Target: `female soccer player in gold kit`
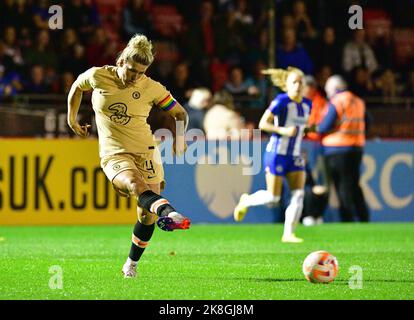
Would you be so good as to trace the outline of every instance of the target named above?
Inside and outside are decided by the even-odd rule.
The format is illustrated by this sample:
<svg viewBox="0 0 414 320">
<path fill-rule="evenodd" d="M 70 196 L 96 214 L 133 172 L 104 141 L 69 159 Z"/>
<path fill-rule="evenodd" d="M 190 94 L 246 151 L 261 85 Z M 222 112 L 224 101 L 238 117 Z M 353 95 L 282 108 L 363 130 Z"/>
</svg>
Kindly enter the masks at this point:
<svg viewBox="0 0 414 320">
<path fill-rule="evenodd" d="M 150 128 L 146 121 L 153 105 L 170 114 L 177 121 L 182 121 L 182 126 L 177 125 L 177 131 L 172 150 L 179 156 L 186 151 L 185 134 L 188 121 L 188 114 L 164 86 L 144 74 L 154 59 L 151 42 L 143 35 L 134 35 L 119 56 L 115 66 L 92 67 L 80 75 L 72 86 L 68 96 L 68 125 L 78 136 L 87 137 L 90 126 L 78 124 L 77 117 L 83 92 L 92 90 L 92 105 L 95 113 L 99 142 L 99 150 L 101 161 L 101 166 L 107 177 L 112 183 L 116 191 L 125 196 L 135 196 L 138 202 L 138 220 L 134 228 L 130 253 L 122 269 L 124 277 L 136 277 L 137 263 L 148 244 L 154 230 L 155 221 L 162 230 L 188 229 L 191 221 L 179 213 L 160 194 L 164 185 L 164 174 L 160 154 Z"/>
</svg>

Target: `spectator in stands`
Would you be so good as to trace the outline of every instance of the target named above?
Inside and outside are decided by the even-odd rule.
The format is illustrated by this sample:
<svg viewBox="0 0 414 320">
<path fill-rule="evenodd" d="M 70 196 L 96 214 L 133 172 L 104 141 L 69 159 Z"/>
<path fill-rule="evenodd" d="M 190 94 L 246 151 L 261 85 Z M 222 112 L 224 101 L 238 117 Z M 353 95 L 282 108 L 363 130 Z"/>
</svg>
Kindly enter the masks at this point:
<svg viewBox="0 0 414 320">
<path fill-rule="evenodd" d="M 6 68 L 2 65 L 0 63 L 0 102 L 7 102 L 11 101 L 13 97 L 17 94 L 20 89 L 21 91 L 21 85 L 19 77 L 15 72 L 11 72 L 7 74 L 6 73 Z"/>
<path fill-rule="evenodd" d="M 6 46 L 4 42 L 0 39 L 0 65 L 4 66 L 4 67 L 6 71 L 15 70 L 17 69 L 17 67 L 14 62 L 12 57 L 6 53 Z"/>
<path fill-rule="evenodd" d="M 296 0 L 293 5 L 293 15 L 292 15 L 294 22 L 297 35 L 299 42 L 306 43 L 315 39 L 317 34 L 309 15 L 308 15 L 305 1 L 301 0 Z"/>
<path fill-rule="evenodd" d="M 217 54 L 228 63 L 232 65 L 241 63 L 247 50 L 247 44 L 248 40 L 249 28 L 242 24 L 236 17 L 236 12 L 230 9 L 217 21 L 217 25 L 215 33 L 215 45 Z"/>
<path fill-rule="evenodd" d="M 293 15 L 289 14 L 286 14 L 282 16 L 281 21 L 281 29 L 284 30 L 289 29 L 291 28 L 296 29 L 296 23 L 294 18 Z"/>
<path fill-rule="evenodd" d="M 412 0 L 399 0 L 398 2 L 390 1 L 385 1 L 380 3 L 384 6 L 384 9 L 392 16 L 393 24 L 398 27 L 413 27 L 413 18 L 412 14 L 414 9 L 414 4 Z"/>
<path fill-rule="evenodd" d="M 14 9 L 14 14 L 17 16 L 11 19 L 13 19 L 11 24 L 15 27 L 17 32 L 21 34 L 29 33 L 34 27 L 32 22 L 31 19 L 30 2 L 26 0 L 17 0 Z"/>
<path fill-rule="evenodd" d="M 7 26 L 12 26 L 19 32 L 23 30 L 23 29 L 27 29 L 31 27 L 31 17 L 28 6 L 27 1 L 23 0 L 15 1 L 17 0 L 5 0 L 0 2 L 0 10 L 1 14 L 0 25 L 0 30 L 2 30 Z"/>
<path fill-rule="evenodd" d="M 248 100 L 243 102 L 241 99 L 251 96 L 258 96 L 260 93 L 259 89 L 254 85 L 252 79 L 245 79 L 243 71 L 241 67 L 237 66 L 233 66 L 230 70 L 229 79 L 225 84 L 224 89 L 232 95 L 235 99 L 240 101 L 235 102 L 236 107 L 241 107 L 245 106 L 249 104 Z"/>
<path fill-rule="evenodd" d="M 179 101 L 187 101 L 191 95 L 191 91 L 194 86 L 190 78 L 190 72 L 188 64 L 185 62 L 181 62 L 175 66 L 172 76 L 168 82 L 168 86 L 173 93 L 174 91 L 174 97 Z"/>
<path fill-rule="evenodd" d="M 93 33 L 94 27 L 99 25 L 99 20 L 97 16 L 97 9 L 95 8 L 94 1 L 88 3 L 84 0 L 73 0 L 66 3 L 63 11 L 64 17 L 64 22 L 65 28 L 71 28 L 75 30 L 82 38 L 87 38 Z"/>
<path fill-rule="evenodd" d="M 342 65 L 345 72 L 349 73 L 353 69 L 358 66 L 365 66 L 371 74 L 378 68 L 378 64 L 374 52 L 370 46 L 365 39 L 365 33 L 364 29 L 358 29 L 353 32 L 353 39 L 345 44 L 343 51 L 343 61 Z"/>
<path fill-rule="evenodd" d="M 48 9 L 49 11 L 50 4 L 48 0 L 36 0 L 35 3 L 32 8 L 32 14 L 33 19 L 32 20 L 35 27 L 36 28 L 40 30 L 45 30 L 49 29 L 49 14 Z"/>
<path fill-rule="evenodd" d="M 261 60 L 259 60 L 254 64 L 253 71 L 253 77 L 247 79 L 247 82 L 251 82 L 253 86 L 258 89 L 258 93 L 255 97 L 255 99 L 248 104 L 250 108 L 261 109 L 265 108 L 266 106 L 269 90 L 270 84 L 267 77 L 261 71 L 267 68 L 266 64 Z"/>
<path fill-rule="evenodd" d="M 41 65 L 41 66 L 55 69 L 57 65 L 57 56 L 50 42 L 49 30 L 41 30 L 38 34 L 35 42 L 32 47 L 29 48 L 24 55 L 25 64 L 29 66 L 37 65 Z"/>
<path fill-rule="evenodd" d="M 241 136 L 241 130 L 244 126 L 244 122 L 242 118 L 235 110 L 235 108 L 232 95 L 225 91 L 221 91 L 214 94 L 213 101 L 213 105 L 207 112 L 204 119 L 204 124 L 203 124 L 207 139 L 239 139 Z"/>
<path fill-rule="evenodd" d="M 390 26 L 388 27 L 383 26 L 381 32 L 377 32 L 373 35 L 371 34 L 371 39 L 367 39 L 374 53 L 377 60 L 379 66 L 386 68 L 391 67 L 393 62 L 394 56 L 394 46 L 395 44 L 393 38 L 393 33 L 391 27 L 391 20 L 390 22 Z M 387 14 L 384 12 L 385 16 Z"/>
<path fill-rule="evenodd" d="M 4 33 L 4 39 L 5 51 L 6 55 L 12 57 L 14 63 L 17 67 L 21 68 L 24 62 L 23 61 L 21 50 L 17 42 L 17 39 L 16 30 L 13 26 L 9 26 L 5 28 Z"/>
<path fill-rule="evenodd" d="M 253 22 L 253 17 L 250 11 L 249 12 L 248 2 L 245 0 L 237 0 L 236 3 L 234 12 L 235 14 L 235 19 L 241 23 L 243 25 L 247 26 L 252 27 L 254 20 Z"/>
<path fill-rule="evenodd" d="M 198 87 L 193 90 L 190 98 L 188 102 L 184 106 L 188 114 L 189 118 L 189 122 L 188 129 L 198 129 L 203 130 L 203 124 L 205 115 L 212 102 L 212 95 L 211 91 L 207 88 L 202 87 Z"/>
<path fill-rule="evenodd" d="M 327 65 L 323 65 L 318 71 L 317 70 L 316 77 L 319 89 L 320 88 L 324 88 L 326 82 L 329 77 L 333 75 L 333 72 L 331 66 Z"/>
<path fill-rule="evenodd" d="M 68 54 L 68 53 L 73 51 L 73 47 L 79 43 L 78 35 L 74 28 L 65 28 L 64 31 L 62 39 L 61 37 L 60 54 Z"/>
<path fill-rule="evenodd" d="M 408 75 L 408 79 L 406 82 L 407 85 L 406 86 L 402 94 L 402 96 L 410 98 L 414 98 L 414 71 L 410 71 Z"/>
<path fill-rule="evenodd" d="M 45 71 L 42 65 L 34 65 L 31 69 L 31 74 L 30 79 L 26 85 L 25 84 L 23 92 L 29 94 L 42 94 L 49 93 L 51 92 L 51 88 L 47 85 L 45 77 Z"/>
<path fill-rule="evenodd" d="M 359 66 L 354 68 L 351 72 L 350 77 L 350 90 L 355 94 L 361 97 L 369 97 L 375 95 L 374 89 L 375 89 L 372 81 L 371 76 L 367 68 L 363 66 Z"/>
<path fill-rule="evenodd" d="M 2 65 L 0 65 L 0 101 L 3 101 L 9 98 L 12 94 L 13 89 L 9 81 L 10 80 L 5 77 L 5 67 Z"/>
<path fill-rule="evenodd" d="M 70 71 L 75 74 L 79 74 L 83 71 L 88 68 L 88 65 L 86 55 L 85 48 L 82 44 L 77 44 L 73 49 L 73 57 L 71 61 L 69 62 L 68 66 L 70 66 L 69 72 Z"/>
<path fill-rule="evenodd" d="M 369 221 L 369 212 L 359 183 L 360 177 L 360 169 L 365 141 L 366 110 L 364 101 L 354 94 L 347 90 L 347 85 L 344 79 L 338 75 L 334 75 L 327 80 L 325 87 L 325 91 L 330 101 L 327 113 L 323 120 L 317 127 L 317 133 L 323 134 L 322 143 L 323 147 L 329 174 L 334 184 L 339 200 L 339 209 L 342 222 L 351 222 L 357 220 L 365 222 Z"/>
<path fill-rule="evenodd" d="M 302 70 L 306 74 L 312 74 L 313 70 L 313 64 L 306 50 L 302 46 L 297 43 L 296 37 L 296 33 L 294 29 L 287 29 L 283 31 L 283 41 L 282 45 L 278 47 L 277 52 L 276 63 L 279 68 L 286 68 L 290 66 L 296 67 Z"/>
<path fill-rule="evenodd" d="M 341 64 L 340 64 L 342 52 L 336 38 L 336 34 L 334 28 L 330 26 L 324 28 L 322 35 L 322 37 L 313 52 L 314 61 L 317 69 L 321 68 L 324 65 L 329 65 L 333 72 L 341 72 Z"/>
<path fill-rule="evenodd" d="M 122 29 L 123 33 L 124 39 L 128 39 L 137 34 L 146 34 L 147 36 L 151 36 L 152 32 L 150 17 L 150 13 L 145 7 L 145 0 L 129 0 L 127 4 L 124 8 L 122 13 L 123 19 Z"/>
<path fill-rule="evenodd" d="M 259 31 L 258 36 L 258 37 L 253 38 L 252 44 L 248 47 L 246 57 L 246 63 L 247 65 L 251 65 L 255 63 L 260 60 L 263 61 L 268 61 L 268 57 L 269 39 L 268 31 L 265 27 Z"/>
<path fill-rule="evenodd" d="M 80 45 L 77 32 L 72 28 L 65 28 L 61 41 L 59 51 L 59 61 L 60 59 L 59 67 L 64 70 L 71 70 L 71 61 L 73 60 L 75 48 L 76 46 Z"/>
<path fill-rule="evenodd" d="M 249 40 L 252 35 L 253 37 L 255 28 L 254 24 L 254 20 L 249 3 L 247 0 L 237 0 L 236 3 L 234 13 L 234 18 L 240 25 L 240 27 L 243 33 L 243 38 L 247 40 Z"/>
<path fill-rule="evenodd" d="M 75 80 L 74 75 L 72 72 L 65 72 L 61 75 L 59 91 L 58 93 L 63 94 L 66 96 L 67 96 L 69 92 L 71 87 Z"/>
<path fill-rule="evenodd" d="M 74 74 L 79 74 L 89 67 L 86 59 L 84 46 L 80 43 L 78 35 L 76 31 L 72 28 L 68 28 L 64 32 L 60 48 L 60 54 L 59 56 L 60 60 L 60 64 L 59 66 L 62 72 L 68 71 Z"/>
<path fill-rule="evenodd" d="M 393 100 L 397 95 L 397 90 L 396 77 L 395 73 L 390 69 L 388 68 L 379 73 L 381 75 L 374 80 L 375 86 L 375 96 L 383 98 L 383 102 L 393 102 Z"/>
<path fill-rule="evenodd" d="M 221 90 L 224 86 L 228 79 L 229 64 L 223 61 L 219 58 L 215 56 L 212 61 L 209 68 L 210 72 L 211 82 L 211 88 L 213 92 L 216 92 Z"/>
<path fill-rule="evenodd" d="M 15 10 L 15 0 L 5 0 L 0 2 L 0 11 L 2 14 L 2 19 L 0 19 L 0 30 L 3 30 L 4 27 L 9 25 L 13 25 L 13 23 L 17 18 L 17 16 Z"/>
<path fill-rule="evenodd" d="M 212 1 L 203 1 L 200 7 L 199 15 L 200 17 L 198 20 L 194 20 L 189 26 L 185 38 L 185 49 L 184 51 L 185 57 L 190 63 L 191 68 L 203 84 L 210 82 L 209 71 L 209 67 L 211 60 L 216 55 L 216 48 L 217 24 L 214 15 L 214 6 Z"/>
<path fill-rule="evenodd" d="M 95 65 L 110 65 L 116 57 L 118 44 L 114 42 L 108 40 L 107 34 L 103 28 L 99 27 L 95 30 L 92 40 L 86 49 L 87 53 L 87 61 L 90 66 Z"/>
</svg>

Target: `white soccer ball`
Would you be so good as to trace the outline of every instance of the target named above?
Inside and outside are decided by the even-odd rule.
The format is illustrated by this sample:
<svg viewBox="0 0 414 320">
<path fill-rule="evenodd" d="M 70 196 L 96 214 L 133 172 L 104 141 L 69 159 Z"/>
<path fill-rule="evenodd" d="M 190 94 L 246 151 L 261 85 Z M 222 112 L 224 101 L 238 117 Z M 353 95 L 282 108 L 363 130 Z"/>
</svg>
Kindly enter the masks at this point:
<svg viewBox="0 0 414 320">
<path fill-rule="evenodd" d="M 337 275 L 338 271 L 338 263 L 336 257 L 332 255 L 326 251 L 316 251 L 309 254 L 305 259 L 303 263 L 303 272 L 307 280 L 313 283 L 328 283 L 333 281 Z"/>
</svg>

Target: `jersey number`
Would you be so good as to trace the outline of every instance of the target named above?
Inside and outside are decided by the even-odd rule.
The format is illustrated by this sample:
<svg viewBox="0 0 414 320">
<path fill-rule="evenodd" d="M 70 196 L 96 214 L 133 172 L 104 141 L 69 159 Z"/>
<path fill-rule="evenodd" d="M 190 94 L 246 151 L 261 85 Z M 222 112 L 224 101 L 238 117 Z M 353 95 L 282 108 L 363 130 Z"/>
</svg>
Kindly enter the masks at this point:
<svg viewBox="0 0 414 320">
<path fill-rule="evenodd" d="M 294 159 L 294 165 L 297 167 L 303 167 L 305 166 L 305 162 L 303 158 L 299 157 L 298 157 Z"/>
<path fill-rule="evenodd" d="M 151 174 L 155 174 L 155 170 L 153 165 L 152 160 L 146 160 L 145 163 L 145 167 L 146 171 L 151 172 L 153 173 Z"/>
</svg>

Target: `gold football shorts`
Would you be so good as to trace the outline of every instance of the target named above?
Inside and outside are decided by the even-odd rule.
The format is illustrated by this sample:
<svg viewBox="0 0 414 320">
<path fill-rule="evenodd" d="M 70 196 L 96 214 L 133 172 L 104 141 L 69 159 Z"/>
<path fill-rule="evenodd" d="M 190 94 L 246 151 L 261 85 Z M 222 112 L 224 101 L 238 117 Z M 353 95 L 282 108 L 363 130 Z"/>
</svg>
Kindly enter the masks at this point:
<svg viewBox="0 0 414 320">
<path fill-rule="evenodd" d="M 135 154 L 133 153 L 120 153 L 118 154 L 105 156 L 101 158 L 101 166 L 105 174 L 110 181 L 113 182 L 114 178 L 120 173 L 127 170 L 137 171 L 145 183 L 150 184 L 157 184 L 161 183 L 161 190 L 163 190 L 165 185 L 164 174 L 161 157 L 158 148 L 154 148 L 151 152 Z M 122 190 L 120 190 L 113 185 L 115 190 L 123 196 L 129 196 Z"/>
</svg>

